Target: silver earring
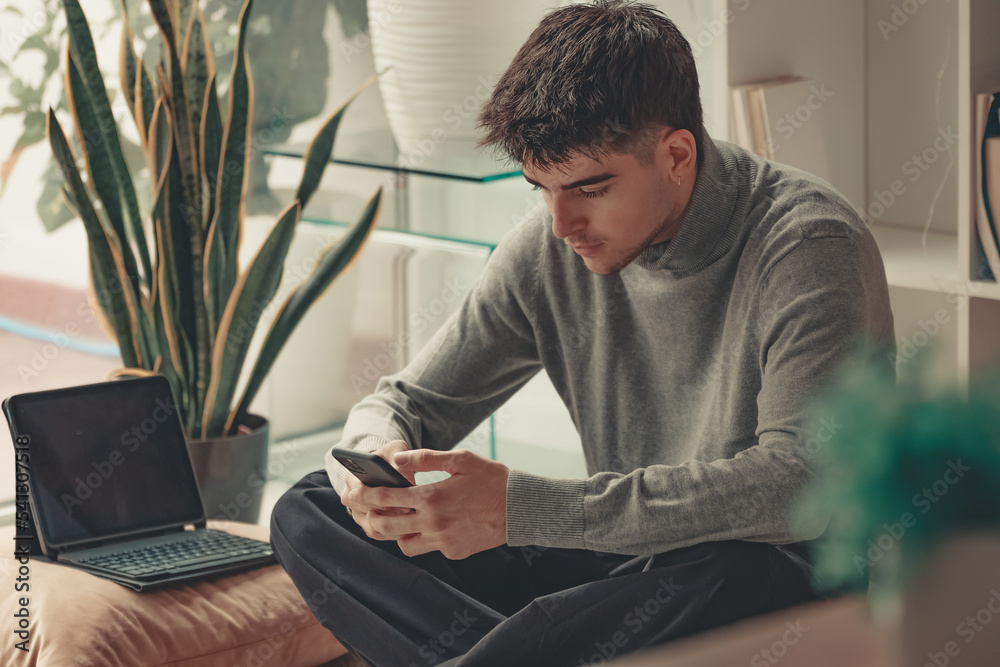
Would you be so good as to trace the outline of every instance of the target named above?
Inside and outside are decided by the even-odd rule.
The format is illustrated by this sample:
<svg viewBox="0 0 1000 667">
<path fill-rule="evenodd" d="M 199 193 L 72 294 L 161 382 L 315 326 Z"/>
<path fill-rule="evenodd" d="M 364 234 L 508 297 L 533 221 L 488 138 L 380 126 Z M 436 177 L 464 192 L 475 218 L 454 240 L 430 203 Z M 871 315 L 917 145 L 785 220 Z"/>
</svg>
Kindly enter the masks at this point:
<svg viewBox="0 0 1000 667">
<path fill-rule="evenodd" d="M 681 184 L 681 179 L 682 178 L 678 177 L 678 186 L 682 185 Z"/>
</svg>

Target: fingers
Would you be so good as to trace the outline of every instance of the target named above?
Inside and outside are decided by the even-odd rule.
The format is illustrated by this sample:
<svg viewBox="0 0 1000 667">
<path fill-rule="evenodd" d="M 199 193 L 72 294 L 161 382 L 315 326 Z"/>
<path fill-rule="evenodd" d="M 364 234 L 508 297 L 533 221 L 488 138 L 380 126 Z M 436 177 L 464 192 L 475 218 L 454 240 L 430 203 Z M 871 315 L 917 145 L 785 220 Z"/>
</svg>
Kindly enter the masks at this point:
<svg viewBox="0 0 1000 667">
<path fill-rule="evenodd" d="M 371 535 L 377 539 L 387 539 L 394 540 L 419 534 L 416 514 L 408 512 L 404 514 L 389 512 L 384 512 L 376 510 L 367 515 L 368 524 L 371 530 Z"/>
<path fill-rule="evenodd" d="M 374 510 L 370 512 L 356 512 L 352 514 L 354 520 L 363 530 L 367 536 L 373 539 L 384 541 L 394 541 L 404 537 L 412 537 L 418 534 L 404 522 L 398 522 L 386 523 L 386 520 L 403 518 L 399 514 L 411 514 L 410 510 L 399 508 L 390 508 L 386 511 Z"/>
<path fill-rule="evenodd" d="M 381 447 L 380 449 L 375 452 L 390 461 L 393 454 L 400 451 L 408 451 L 410 448 L 406 442 L 402 440 L 395 440 L 389 442 Z"/>
<path fill-rule="evenodd" d="M 447 558 L 451 560 L 461 560 L 477 552 L 460 541 L 443 541 L 438 538 L 422 534 L 410 535 L 396 540 L 400 549 L 406 556 L 411 557 L 435 551 L 439 551 Z"/>
<path fill-rule="evenodd" d="M 415 477 L 413 472 L 403 470 L 393 463 L 394 455 L 399 452 L 409 451 L 411 449 L 406 442 L 401 440 L 391 441 L 374 452 L 372 452 L 380 456 L 392 465 L 404 475 L 411 484 L 416 484 Z"/>
<path fill-rule="evenodd" d="M 471 472 L 479 465 L 481 457 L 473 452 L 468 450 L 439 451 L 427 449 L 416 449 L 395 454 L 391 461 L 398 470 L 404 471 L 443 471 L 453 474 L 463 474 Z"/>
<path fill-rule="evenodd" d="M 426 494 L 419 486 L 404 488 L 378 487 L 370 487 L 359 484 L 353 488 L 344 490 L 341 496 L 341 502 L 353 512 L 391 511 L 393 513 L 409 513 L 412 509 L 416 509 L 423 505 Z"/>
</svg>

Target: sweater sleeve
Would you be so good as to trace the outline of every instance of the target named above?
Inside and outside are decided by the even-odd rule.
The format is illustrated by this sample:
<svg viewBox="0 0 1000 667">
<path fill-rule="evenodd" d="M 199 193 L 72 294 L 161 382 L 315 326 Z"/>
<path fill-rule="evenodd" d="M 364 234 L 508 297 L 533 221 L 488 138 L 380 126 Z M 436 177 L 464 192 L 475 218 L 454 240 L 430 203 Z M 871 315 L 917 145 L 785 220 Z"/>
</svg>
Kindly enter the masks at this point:
<svg viewBox="0 0 1000 667">
<path fill-rule="evenodd" d="M 403 440 L 412 448 L 451 449 L 529 380 L 541 367 L 528 307 L 536 297 L 539 242 L 540 218 L 529 217 L 505 235 L 491 256 L 482 274 L 456 311 L 409 364 L 398 373 L 381 378 L 373 392 L 350 410 L 340 446 L 370 452 L 393 440 Z M 335 490 L 343 491 L 345 469 L 328 451 L 324 464 Z"/>
<path fill-rule="evenodd" d="M 552 479 L 514 471 L 509 478 L 507 506 L 509 544 L 580 548 L 628 554 L 652 554 L 703 542 L 734 539 L 782 544 L 811 537 L 791 534 L 788 515 L 794 497 L 811 474 L 809 451 L 801 445 L 812 438 L 824 443 L 838 427 L 834 415 L 815 434 L 803 431 L 803 399 L 810 397 L 827 381 L 861 336 L 892 341 L 892 319 L 881 258 L 869 236 L 858 241 L 843 235 L 804 238 L 771 265 L 771 269 L 760 279 L 758 317 L 747 324 L 760 341 L 761 388 L 757 396 L 756 442 L 733 457 L 710 461 L 692 460 L 679 465 L 653 465 L 624 474 L 600 472 L 585 480 Z"/>
</svg>

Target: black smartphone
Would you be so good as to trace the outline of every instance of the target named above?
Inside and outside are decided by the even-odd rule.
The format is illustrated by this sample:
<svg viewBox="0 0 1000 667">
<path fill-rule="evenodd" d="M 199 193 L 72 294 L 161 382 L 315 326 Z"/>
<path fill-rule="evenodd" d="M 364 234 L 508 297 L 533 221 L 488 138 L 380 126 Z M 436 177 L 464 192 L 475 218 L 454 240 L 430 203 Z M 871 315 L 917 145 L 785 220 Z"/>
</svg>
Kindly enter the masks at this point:
<svg viewBox="0 0 1000 667">
<path fill-rule="evenodd" d="M 333 447 L 332 452 L 333 456 L 348 470 L 367 486 L 374 487 L 392 487 L 399 488 L 412 486 L 409 480 L 384 459 L 378 455 L 337 447 Z"/>
</svg>

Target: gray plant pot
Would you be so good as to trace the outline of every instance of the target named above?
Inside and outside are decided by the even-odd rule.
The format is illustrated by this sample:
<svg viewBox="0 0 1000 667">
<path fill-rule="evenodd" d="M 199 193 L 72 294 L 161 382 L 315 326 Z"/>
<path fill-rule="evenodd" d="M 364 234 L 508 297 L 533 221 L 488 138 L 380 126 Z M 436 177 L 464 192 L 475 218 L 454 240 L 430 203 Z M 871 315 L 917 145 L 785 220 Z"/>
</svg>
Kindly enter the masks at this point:
<svg viewBox="0 0 1000 667">
<path fill-rule="evenodd" d="M 202 499 L 207 519 L 226 519 L 256 524 L 260 516 L 266 476 L 269 423 L 266 418 L 252 414 L 247 416 L 245 432 L 232 436 L 203 440 L 187 440 L 187 445 Z"/>
</svg>

